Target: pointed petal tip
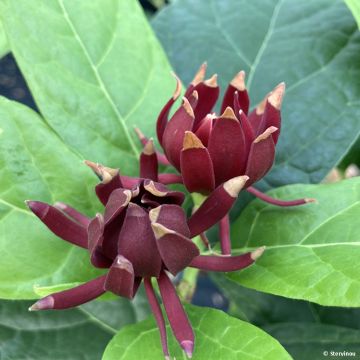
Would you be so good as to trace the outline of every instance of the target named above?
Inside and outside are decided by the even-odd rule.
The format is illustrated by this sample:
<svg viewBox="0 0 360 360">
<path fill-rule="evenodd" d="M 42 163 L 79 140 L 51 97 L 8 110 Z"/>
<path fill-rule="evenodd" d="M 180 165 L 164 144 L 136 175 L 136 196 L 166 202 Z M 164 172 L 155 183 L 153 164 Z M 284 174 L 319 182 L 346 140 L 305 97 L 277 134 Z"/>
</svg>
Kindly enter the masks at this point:
<svg viewBox="0 0 360 360">
<path fill-rule="evenodd" d="M 238 121 L 234 112 L 232 108 L 228 106 L 227 106 L 223 113 L 220 117 L 221 118 L 226 118 Z"/>
<path fill-rule="evenodd" d="M 150 138 L 143 148 L 142 153 L 149 156 L 154 154 L 155 152 L 154 142 L 152 138 Z"/>
<path fill-rule="evenodd" d="M 176 87 L 172 97 L 175 102 L 181 94 L 182 86 L 181 81 L 175 72 L 171 71 L 171 75 L 175 78 L 176 82 Z"/>
<path fill-rule="evenodd" d="M 190 340 L 185 340 L 180 343 L 182 344 L 180 344 L 186 354 L 188 358 L 192 358 L 194 347 L 194 342 Z"/>
<path fill-rule="evenodd" d="M 314 198 L 306 198 L 304 199 L 305 203 L 318 203 L 318 200 Z"/>
<path fill-rule="evenodd" d="M 42 310 L 53 309 L 54 305 L 54 299 L 51 295 L 49 296 L 48 296 L 39 300 L 30 307 L 29 308 L 28 310 L 31 311 L 37 311 Z"/>
<path fill-rule="evenodd" d="M 271 92 L 267 94 L 263 99 L 257 106 L 255 110 L 257 115 L 262 115 L 264 113 L 266 105 L 268 98 L 272 93 L 273 92 Z"/>
<path fill-rule="evenodd" d="M 245 82 L 245 71 L 241 70 L 240 72 L 236 74 L 234 78 L 231 80 L 230 84 L 234 87 L 239 91 L 243 91 L 246 89 Z"/>
<path fill-rule="evenodd" d="M 167 228 L 159 223 L 154 222 L 152 223 L 151 224 L 152 228 L 156 239 L 159 239 L 164 236 L 168 234 L 172 234 L 175 233 L 175 232 Z"/>
<path fill-rule="evenodd" d="M 249 177 L 245 175 L 243 176 L 239 176 L 231 179 L 225 182 L 223 185 L 224 190 L 231 196 L 235 198 L 236 198 L 241 190 L 249 179 Z"/>
<path fill-rule="evenodd" d="M 41 219 L 46 215 L 50 205 L 47 204 L 39 201 L 27 200 L 26 199 L 25 203 L 34 214 Z"/>
<path fill-rule="evenodd" d="M 263 254 L 266 248 L 267 247 L 263 246 L 257 249 L 252 252 L 251 253 L 251 259 L 255 261 L 256 260 Z"/>
<path fill-rule="evenodd" d="M 141 140 L 145 139 L 145 136 L 140 129 L 136 126 L 134 126 L 134 130 L 138 138 Z"/>
<path fill-rule="evenodd" d="M 160 213 L 161 209 L 161 205 L 157 207 L 150 210 L 149 212 L 149 216 L 150 220 L 152 223 L 156 223 Z"/>
<path fill-rule="evenodd" d="M 183 97 L 183 103 L 182 105 L 184 109 L 187 113 L 188 115 L 194 119 L 195 117 L 194 112 L 191 105 L 186 97 Z"/>
<path fill-rule="evenodd" d="M 111 181 L 115 175 L 119 173 L 117 169 L 110 168 L 98 163 L 93 162 L 88 160 L 83 160 L 84 164 L 91 168 L 96 175 L 101 179 L 102 183 L 107 183 Z"/>
<path fill-rule="evenodd" d="M 191 82 L 192 85 L 195 86 L 203 81 L 205 77 L 207 68 L 207 62 L 204 62 L 199 68 L 192 81 Z"/>
<path fill-rule="evenodd" d="M 284 95 L 286 86 L 285 83 L 286 82 L 281 82 L 281 83 L 277 85 L 271 93 L 268 98 L 269 103 L 278 110 L 280 110 Z"/>
<path fill-rule="evenodd" d="M 257 136 L 253 142 L 256 143 L 260 142 L 261 141 L 266 140 L 270 135 L 278 130 L 278 128 L 273 126 L 271 126 L 268 128 L 261 134 L 258 137 Z"/>
<path fill-rule="evenodd" d="M 193 132 L 189 131 L 185 131 L 185 134 L 183 144 L 183 150 L 185 150 L 193 148 L 205 148 L 205 147 L 201 141 Z"/>
<path fill-rule="evenodd" d="M 214 88 L 218 86 L 217 82 L 217 78 L 218 76 L 219 75 L 215 74 L 213 75 L 208 79 L 204 81 L 204 85 L 205 84 L 210 87 L 214 87 Z"/>
</svg>

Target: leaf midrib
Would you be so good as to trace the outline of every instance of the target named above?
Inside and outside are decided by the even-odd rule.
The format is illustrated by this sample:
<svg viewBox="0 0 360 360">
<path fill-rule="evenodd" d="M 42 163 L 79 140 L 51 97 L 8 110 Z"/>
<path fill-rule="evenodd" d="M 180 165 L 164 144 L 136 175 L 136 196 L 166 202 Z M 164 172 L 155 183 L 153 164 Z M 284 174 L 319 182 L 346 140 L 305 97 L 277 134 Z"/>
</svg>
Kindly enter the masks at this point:
<svg viewBox="0 0 360 360">
<path fill-rule="evenodd" d="M 119 111 L 115 103 L 109 93 L 99 73 L 97 68 L 88 51 L 85 45 L 71 20 L 69 15 L 63 2 L 63 0 L 57 0 L 59 5 L 61 9 L 65 20 L 83 52 L 85 57 L 89 64 L 92 70 L 100 88 L 115 114 L 117 119 L 120 124 L 133 152 L 136 157 L 138 158 L 139 152 L 132 138 L 129 133 L 127 128 L 124 122 L 124 118 Z"/>
</svg>

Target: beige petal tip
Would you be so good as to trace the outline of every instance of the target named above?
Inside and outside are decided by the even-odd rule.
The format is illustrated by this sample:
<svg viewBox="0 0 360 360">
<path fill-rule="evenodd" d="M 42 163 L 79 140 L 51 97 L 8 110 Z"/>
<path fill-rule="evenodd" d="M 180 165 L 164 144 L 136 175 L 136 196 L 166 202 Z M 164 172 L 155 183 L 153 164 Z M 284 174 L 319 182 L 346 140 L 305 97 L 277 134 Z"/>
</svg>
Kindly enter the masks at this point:
<svg viewBox="0 0 360 360">
<path fill-rule="evenodd" d="M 318 203 L 318 200 L 314 198 L 306 198 L 304 199 L 305 203 Z"/>
<path fill-rule="evenodd" d="M 234 87 L 239 91 L 243 91 L 246 89 L 245 82 L 245 71 L 241 70 L 243 71 L 241 71 L 235 75 L 235 77 L 231 80 L 230 84 Z"/>
<path fill-rule="evenodd" d="M 152 223 L 156 223 L 159 216 L 161 210 L 161 206 L 157 206 L 159 207 L 154 208 L 149 211 L 149 216 L 150 220 Z"/>
<path fill-rule="evenodd" d="M 191 105 L 186 97 L 183 97 L 183 103 L 182 105 L 184 109 L 187 113 L 187 114 L 193 118 L 195 118 L 194 112 Z"/>
<path fill-rule="evenodd" d="M 177 100 L 181 93 L 182 87 L 181 81 L 178 76 L 177 76 L 175 72 L 171 72 L 171 75 L 175 78 L 176 82 L 176 87 L 172 97 L 174 101 Z"/>
<path fill-rule="evenodd" d="M 215 74 L 213 76 L 208 79 L 204 81 L 204 85 L 205 84 L 210 87 L 214 87 L 214 88 L 218 86 L 217 81 L 217 76 L 219 75 Z"/>
<path fill-rule="evenodd" d="M 228 119 L 237 120 L 236 116 L 232 108 L 228 106 L 228 108 L 227 106 L 223 113 L 220 117 L 221 118 L 226 118 Z"/>
<path fill-rule="evenodd" d="M 145 136 L 142 132 L 138 127 L 134 126 L 134 130 L 138 138 L 141 140 L 145 139 Z"/>
<path fill-rule="evenodd" d="M 271 95 L 271 92 L 267 94 L 264 98 L 257 106 L 255 110 L 256 114 L 258 115 L 262 115 L 264 113 L 268 97 Z"/>
<path fill-rule="evenodd" d="M 152 229 L 154 233 L 156 239 L 159 239 L 164 236 L 168 234 L 172 234 L 175 233 L 175 232 L 158 223 L 154 222 L 152 224 L 151 222 Z"/>
<path fill-rule="evenodd" d="M 284 82 L 283 82 L 278 85 L 275 88 L 271 93 L 268 98 L 269 103 L 274 107 L 279 110 L 280 110 L 281 106 L 285 91 L 286 86 Z"/>
<path fill-rule="evenodd" d="M 251 259 L 255 261 L 256 260 L 263 254 L 266 248 L 267 247 L 263 246 L 257 249 L 252 252 L 251 253 Z"/>
<path fill-rule="evenodd" d="M 196 74 L 191 82 L 192 85 L 195 86 L 203 81 L 205 78 L 207 67 L 207 62 L 204 62 L 200 67 Z"/>
<path fill-rule="evenodd" d="M 268 128 L 253 141 L 254 143 L 258 143 L 258 142 L 266 140 L 270 135 L 278 130 L 278 128 L 273 126 L 272 126 Z"/>
<path fill-rule="evenodd" d="M 149 156 L 154 154 L 155 152 L 154 143 L 152 138 L 150 138 L 143 148 L 142 153 Z"/>
<path fill-rule="evenodd" d="M 201 141 L 194 133 L 190 131 L 186 131 L 185 134 L 183 144 L 183 150 L 185 150 L 193 148 L 205 148 Z"/>
<path fill-rule="evenodd" d="M 224 190 L 232 197 L 236 198 L 242 189 L 249 178 L 249 177 L 245 175 L 243 176 L 239 176 L 231 179 L 225 182 L 223 185 Z"/>
<path fill-rule="evenodd" d="M 102 164 L 96 163 L 93 162 L 88 160 L 84 160 L 84 163 L 93 170 L 95 174 L 99 176 L 102 180 L 102 183 L 107 183 L 111 181 L 118 173 L 118 170 L 116 169 L 111 168 L 103 166 Z"/>
</svg>

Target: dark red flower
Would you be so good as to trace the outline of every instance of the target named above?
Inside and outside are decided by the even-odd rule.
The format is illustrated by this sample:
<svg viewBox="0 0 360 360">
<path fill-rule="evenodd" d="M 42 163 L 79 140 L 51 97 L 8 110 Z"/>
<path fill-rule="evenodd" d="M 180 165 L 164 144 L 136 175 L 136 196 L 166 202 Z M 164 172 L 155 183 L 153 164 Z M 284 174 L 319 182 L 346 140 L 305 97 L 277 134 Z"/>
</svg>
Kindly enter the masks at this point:
<svg viewBox="0 0 360 360">
<path fill-rule="evenodd" d="M 253 252 L 231 257 L 201 255 L 191 238 L 202 233 L 220 220 L 227 214 L 248 178 L 247 176 L 235 177 L 219 185 L 212 192 L 194 214 L 188 220 L 181 206 L 184 200 L 184 193 L 170 190 L 159 182 L 157 158 L 150 140 L 142 152 L 140 160 L 140 179 L 121 176 L 117 170 L 87 161 L 87 165 L 91 167 L 101 180 L 95 190 L 98 197 L 105 207 L 104 214 L 97 214 L 94 218 L 90 219 L 64 203 L 57 203 L 53 206 L 39 201 L 27 201 L 28 206 L 33 212 L 54 234 L 71 243 L 89 251 L 90 262 L 95 267 L 108 269 L 104 275 L 71 289 L 52 294 L 36 302 L 30 309 L 34 310 L 55 309 L 64 309 L 79 305 L 98 297 L 107 291 L 130 299 L 134 297 L 142 280 L 144 280 L 145 290 L 159 328 L 165 357 L 169 358 L 167 344 L 165 322 L 150 279 L 155 278 L 158 283 L 165 311 L 174 334 L 179 343 L 190 358 L 192 354 L 194 345 L 194 333 L 174 287 L 168 276 L 168 272 L 175 275 L 188 266 L 211 271 L 235 271 L 251 265 L 263 252 L 265 248 L 260 248 Z"/>
</svg>

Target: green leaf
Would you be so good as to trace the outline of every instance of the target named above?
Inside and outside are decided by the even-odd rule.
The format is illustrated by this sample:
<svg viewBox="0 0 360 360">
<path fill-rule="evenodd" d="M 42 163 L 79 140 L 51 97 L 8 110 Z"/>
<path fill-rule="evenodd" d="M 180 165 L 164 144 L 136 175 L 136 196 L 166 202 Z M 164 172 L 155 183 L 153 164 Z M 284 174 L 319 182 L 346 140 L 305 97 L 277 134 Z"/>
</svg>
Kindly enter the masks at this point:
<svg viewBox="0 0 360 360">
<path fill-rule="evenodd" d="M 209 66 L 209 75 L 215 72 L 219 74 L 220 84 L 224 90 L 229 80 L 242 68 L 247 72 L 247 85 L 254 106 L 278 83 L 284 80 L 288 86 L 282 112 L 283 123 L 275 166 L 267 177 L 267 184 L 275 187 L 289 183 L 318 183 L 337 164 L 360 133 L 360 60 L 360 33 L 349 11 L 341 0 L 298 1 L 294 0 L 230 0 L 226 1 L 218 0 L 179 0 L 165 8 L 152 23 L 176 71 L 185 82 L 189 82 L 200 64 L 207 59 Z"/>
<path fill-rule="evenodd" d="M 360 275 L 358 261 L 360 254 L 360 240 L 358 228 L 358 220 L 360 216 L 360 178 L 355 178 L 338 183 L 319 185 L 296 185 L 283 187 L 270 192 L 272 197 L 286 199 L 312 197 L 318 199 L 318 204 L 287 208 L 276 207 L 256 200 L 251 203 L 234 223 L 232 229 L 233 247 L 238 250 L 245 251 L 263 245 L 267 246 L 265 253 L 253 266 L 240 272 L 229 274 L 229 278 L 249 288 L 293 298 L 304 299 L 324 305 L 339 306 L 360 306 Z"/>
<path fill-rule="evenodd" d="M 107 344 L 115 333 L 125 325 L 130 324 L 143 319 L 148 315 L 149 309 L 142 305 L 145 295 L 142 288 L 133 303 L 125 299 L 119 299 L 115 301 L 99 302 L 95 301 L 74 309 L 63 311 L 29 312 L 28 308 L 32 302 L 18 301 L 0 301 L 0 358 L 4 360 L 23 359 L 26 353 L 26 359 L 33 360 L 62 360 L 66 359 L 77 360 L 99 360 Z"/>
<path fill-rule="evenodd" d="M 4 56 L 10 51 L 6 35 L 1 21 L 0 22 L 0 59 Z"/>
<path fill-rule="evenodd" d="M 244 316 L 247 320 L 261 328 L 276 338 L 295 359 L 322 359 L 324 351 L 328 351 L 330 357 L 330 351 L 354 351 L 359 354 L 360 346 L 357 340 L 360 335 L 360 309 L 328 307 L 324 307 L 304 301 L 295 300 L 262 293 L 241 286 L 227 279 L 222 274 L 211 277 L 223 291 L 232 304 L 230 313 L 234 316 Z"/>
<path fill-rule="evenodd" d="M 360 3 L 356 0 L 345 0 L 345 2 L 351 11 L 358 24 L 358 25 L 360 29 Z"/>
<path fill-rule="evenodd" d="M 0 248 L 3 255 L 0 265 L 0 297 L 18 299 L 34 298 L 33 285 L 55 285 L 60 283 L 83 282 L 100 273 L 90 265 L 88 251 L 69 244 L 53 235 L 25 206 L 24 200 L 29 199 L 39 200 L 51 203 L 58 201 L 66 202 L 88 215 L 94 215 L 99 208 L 93 188 L 97 180 L 90 170 L 82 164 L 82 160 L 64 144 L 61 140 L 42 120 L 36 113 L 22 105 L 0 97 L 0 205 Z"/>
<path fill-rule="evenodd" d="M 193 360 L 210 359 L 224 359 L 228 360 L 239 359 L 243 360 L 250 359 L 272 359 L 276 360 L 285 359 L 291 359 L 290 357 L 277 341 L 269 336 L 264 332 L 252 325 L 242 321 L 235 319 L 220 311 L 207 308 L 200 308 L 193 306 L 187 306 L 186 309 L 195 332 L 196 336 L 195 352 L 194 353 Z M 102 359 L 105 360 L 125 360 L 136 359 L 163 360 L 164 357 L 161 348 L 158 330 L 153 319 L 150 319 L 132 326 L 128 326 L 121 330 L 111 341 L 106 349 Z M 181 350 L 174 340 L 170 335 L 170 354 L 178 359 L 182 359 L 182 354 Z M 168 335 L 171 331 L 168 327 Z"/>
<path fill-rule="evenodd" d="M 0 3 L 0 11 L 12 50 L 40 110 L 48 122 L 67 144 L 85 157 L 112 167 L 120 167 L 123 173 L 134 176 L 138 171 L 137 159 L 140 145 L 133 131 L 133 125 L 137 123 L 148 135 L 153 135 L 155 131 L 154 123 L 158 112 L 172 93 L 175 86 L 165 54 L 154 35 L 137 1 L 129 0 L 76 1 L 66 0 L 47 1 L 39 0 L 29 1 L 25 0 L 13 1 L 5 0 Z"/>
</svg>

